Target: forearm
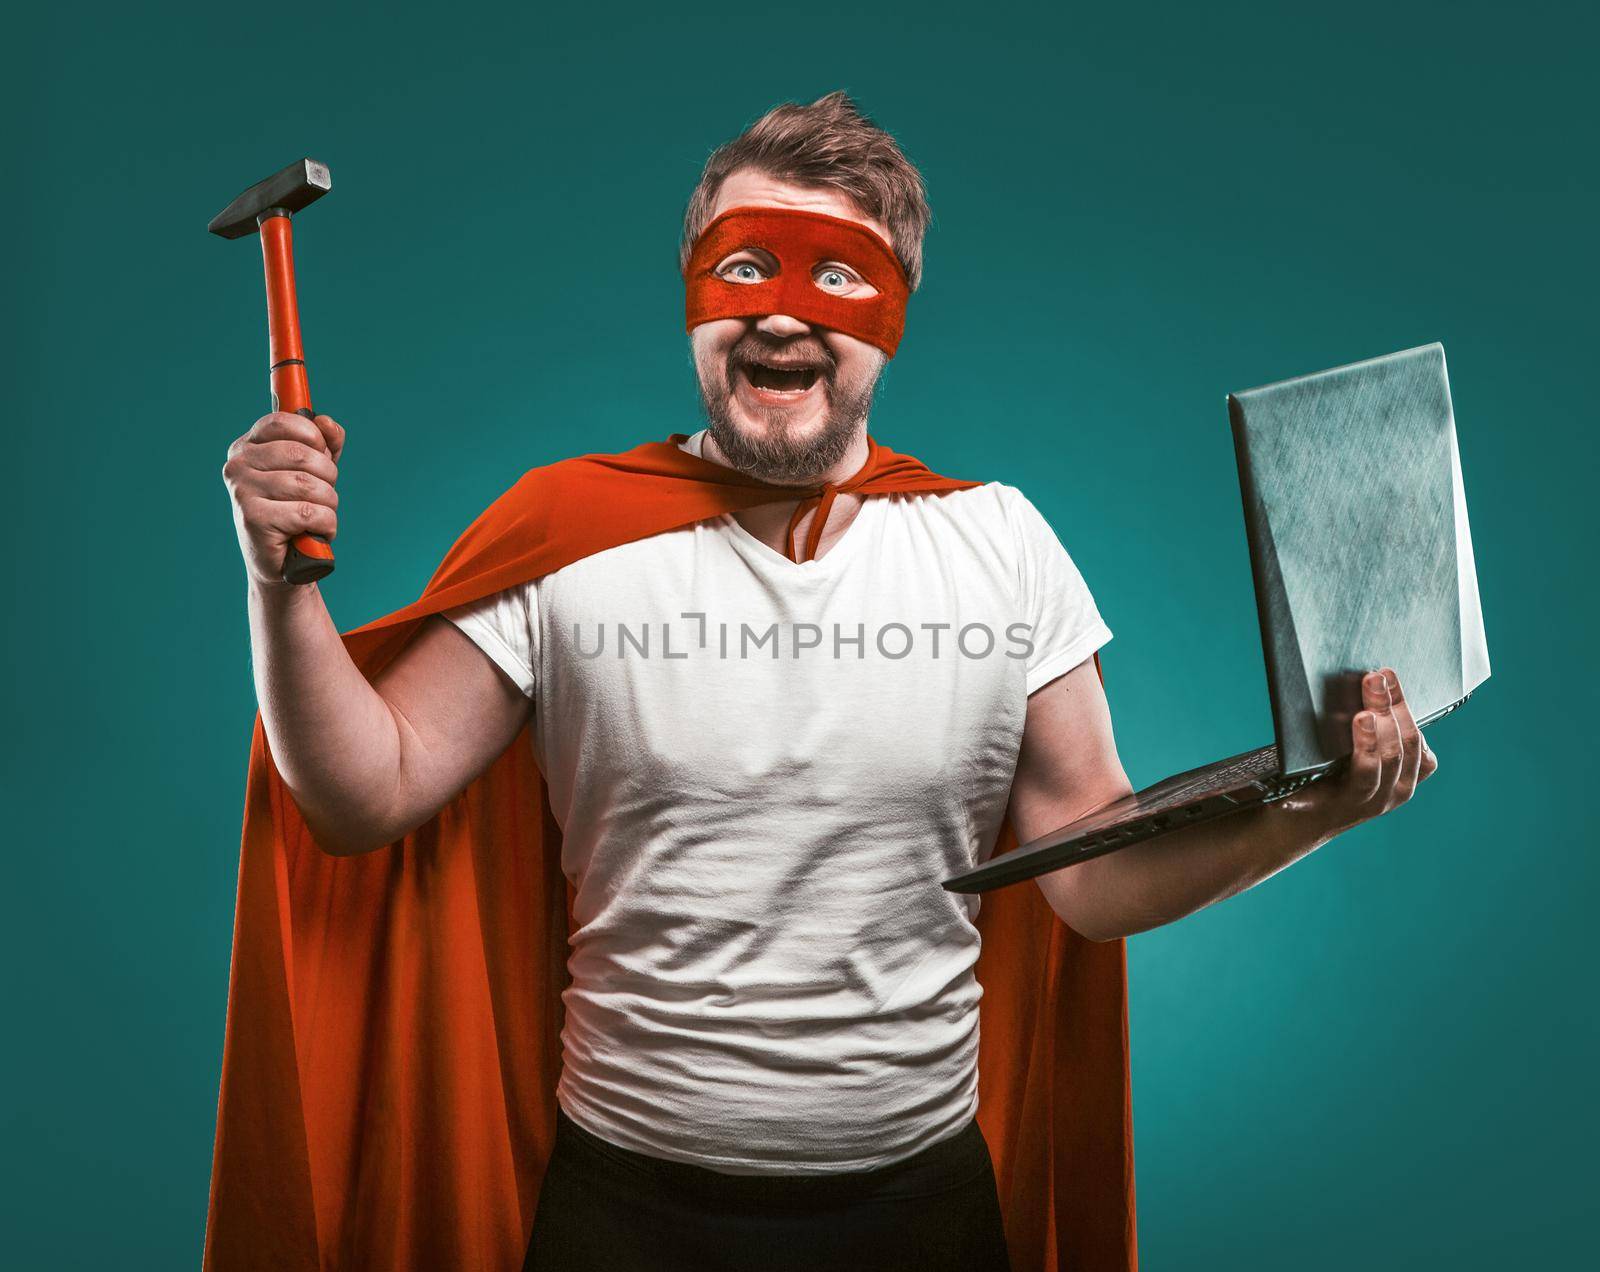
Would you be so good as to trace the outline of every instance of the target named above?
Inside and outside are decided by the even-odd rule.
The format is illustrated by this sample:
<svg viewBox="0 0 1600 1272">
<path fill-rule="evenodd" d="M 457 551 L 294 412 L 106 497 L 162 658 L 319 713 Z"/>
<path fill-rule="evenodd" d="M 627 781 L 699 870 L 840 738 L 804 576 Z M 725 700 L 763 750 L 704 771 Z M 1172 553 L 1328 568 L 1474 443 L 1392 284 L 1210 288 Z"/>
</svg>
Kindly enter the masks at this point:
<svg viewBox="0 0 1600 1272">
<path fill-rule="evenodd" d="M 1062 915 L 1079 932 L 1098 940 L 1119 938 L 1166 924 L 1256 885 L 1332 839 L 1338 830 L 1315 800 L 1299 795 L 1173 831 L 1072 867 L 1071 916 Z"/>
<path fill-rule="evenodd" d="M 400 776 L 401 741 L 394 713 L 349 657 L 316 584 L 266 588 L 252 581 L 247 588 L 254 678 L 264 728 L 276 766 L 314 836 L 326 851 L 341 853 L 369 848 L 395 802 Z"/>
<path fill-rule="evenodd" d="M 1362 678 L 1363 708 L 1351 719 L 1351 758 L 1341 774 L 1329 774 L 1281 800 L 1175 830 L 1070 867 L 1039 875 L 1036 882 L 1057 915 L 1082 935 L 1099 941 L 1120 938 L 1168 923 L 1256 885 L 1347 829 L 1402 805 L 1439 764 L 1416 727 L 1393 668 L 1383 668 Z M 1098 679 L 1087 662 L 1031 695 L 1009 813 L 1020 843 L 1025 843 L 1111 804 L 1132 790 L 1111 738 L 1109 715 Z"/>
</svg>

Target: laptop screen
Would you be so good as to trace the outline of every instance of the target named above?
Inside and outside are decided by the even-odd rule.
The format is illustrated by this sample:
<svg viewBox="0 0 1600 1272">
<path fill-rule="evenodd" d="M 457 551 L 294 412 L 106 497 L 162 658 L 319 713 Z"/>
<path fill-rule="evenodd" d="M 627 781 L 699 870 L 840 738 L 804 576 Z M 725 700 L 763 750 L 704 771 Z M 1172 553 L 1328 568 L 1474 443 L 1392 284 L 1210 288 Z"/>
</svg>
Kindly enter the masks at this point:
<svg viewBox="0 0 1600 1272">
<path fill-rule="evenodd" d="M 1229 395 L 1229 403 L 1281 767 L 1288 774 L 1318 768 L 1350 752 L 1350 719 L 1360 708 L 1359 676 L 1382 665 L 1395 667 L 1419 722 L 1454 707 L 1490 674 L 1443 348 L 1437 343 Z"/>
</svg>

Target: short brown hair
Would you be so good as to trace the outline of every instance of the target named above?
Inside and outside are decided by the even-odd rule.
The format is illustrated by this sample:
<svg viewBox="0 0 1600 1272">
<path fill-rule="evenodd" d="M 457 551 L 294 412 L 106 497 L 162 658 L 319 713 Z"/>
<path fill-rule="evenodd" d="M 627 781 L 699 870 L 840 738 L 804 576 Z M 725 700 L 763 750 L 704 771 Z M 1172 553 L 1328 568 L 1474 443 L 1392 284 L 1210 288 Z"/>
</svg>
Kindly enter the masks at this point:
<svg viewBox="0 0 1600 1272">
<path fill-rule="evenodd" d="M 884 224 L 890 232 L 891 244 L 914 291 L 919 284 L 922 270 L 922 241 L 931 217 L 922 176 L 890 135 L 864 116 L 844 91 L 834 91 L 807 105 L 790 102 L 775 106 L 742 133 L 712 152 L 687 206 L 679 255 L 680 272 L 686 273 L 695 241 L 708 223 L 722 182 L 738 168 L 752 167 L 778 179 L 798 184 L 830 187 L 844 193 L 866 215 Z"/>
</svg>

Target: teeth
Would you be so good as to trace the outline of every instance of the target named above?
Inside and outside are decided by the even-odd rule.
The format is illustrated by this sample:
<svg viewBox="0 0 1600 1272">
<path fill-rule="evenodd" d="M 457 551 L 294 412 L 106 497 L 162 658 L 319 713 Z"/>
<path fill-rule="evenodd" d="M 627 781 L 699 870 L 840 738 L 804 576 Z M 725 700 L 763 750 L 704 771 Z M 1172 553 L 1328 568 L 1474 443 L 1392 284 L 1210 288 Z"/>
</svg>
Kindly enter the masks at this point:
<svg viewBox="0 0 1600 1272">
<path fill-rule="evenodd" d="M 740 368 L 741 373 L 751 387 L 768 394 L 797 397 L 805 394 L 816 382 L 820 374 L 815 368 L 806 365 L 791 367 L 779 366 L 763 363 L 749 363 Z M 802 377 L 809 382 L 783 387 L 759 382 L 782 375 L 787 379 Z"/>
</svg>

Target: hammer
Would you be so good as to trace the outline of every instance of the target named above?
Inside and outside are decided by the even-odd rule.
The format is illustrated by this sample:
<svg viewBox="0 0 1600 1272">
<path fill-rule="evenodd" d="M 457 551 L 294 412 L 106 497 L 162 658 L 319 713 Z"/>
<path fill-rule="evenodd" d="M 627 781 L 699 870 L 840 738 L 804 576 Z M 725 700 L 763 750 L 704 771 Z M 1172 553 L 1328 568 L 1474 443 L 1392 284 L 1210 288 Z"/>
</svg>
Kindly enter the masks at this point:
<svg viewBox="0 0 1600 1272">
<path fill-rule="evenodd" d="M 208 231 L 227 239 L 241 238 L 259 230 L 264 258 L 269 334 L 269 378 L 273 410 L 295 413 L 314 419 L 300 333 L 292 249 L 291 217 L 331 189 L 328 167 L 306 157 L 246 189 L 209 223 Z M 294 537 L 287 549 L 283 570 L 285 583 L 311 583 L 331 573 L 336 565 L 333 552 L 325 536 L 303 533 Z"/>
</svg>

